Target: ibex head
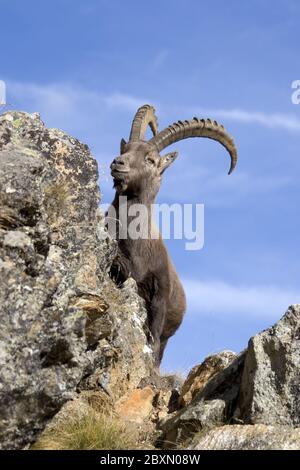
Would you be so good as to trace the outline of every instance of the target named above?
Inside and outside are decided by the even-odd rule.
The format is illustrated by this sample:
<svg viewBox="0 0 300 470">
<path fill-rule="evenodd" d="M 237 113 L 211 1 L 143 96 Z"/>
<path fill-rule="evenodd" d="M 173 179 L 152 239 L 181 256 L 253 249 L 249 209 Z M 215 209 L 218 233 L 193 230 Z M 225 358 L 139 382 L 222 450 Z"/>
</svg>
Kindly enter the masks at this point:
<svg viewBox="0 0 300 470">
<path fill-rule="evenodd" d="M 146 193 L 148 197 L 154 197 L 157 193 L 159 189 L 163 172 L 171 165 L 178 155 L 177 152 L 172 152 L 160 157 L 160 152 L 171 144 L 190 137 L 206 137 L 217 141 L 223 145 L 229 153 L 231 158 L 230 174 L 236 166 L 237 158 L 237 153 L 233 138 L 228 135 L 223 126 L 209 119 L 204 120 L 195 117 L 191 120 L 179 121 L 171 125 L 162 131 L 158 133 L 158 126 L 154 108 L 149 105 L 144 105 L 138 109 L 132 124 L 130 136 L 128 143 L 122 138 L 121 143 L 120 156 L 114 159 L 111 165 L 111 173 L 114 179 L 114 185 L 118 193 L 138 197 Z M 149 141 L 143 141 L 149 124 L 154 136 Z"/>
</svg>

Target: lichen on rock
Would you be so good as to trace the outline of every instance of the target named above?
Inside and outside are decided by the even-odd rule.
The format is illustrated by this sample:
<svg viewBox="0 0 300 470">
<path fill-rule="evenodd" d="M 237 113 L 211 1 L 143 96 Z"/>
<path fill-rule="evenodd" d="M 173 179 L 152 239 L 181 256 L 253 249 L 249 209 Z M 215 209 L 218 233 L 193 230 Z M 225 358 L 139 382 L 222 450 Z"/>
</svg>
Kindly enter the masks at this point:
<svg viewBox="0 0 300 470">
<path fill-rule="evenodd" d="M 33 441 L 49 420 L 77 391 L 86 389 L 99 390 L 116 399 L 137 386 L 141 379 L 150 374 L 153 366 L 151 350 L 145 333 L 147 316 L 143 300 L 138 296 L 135 282 L 129 279 L 120 290 L 109 278 L 108 270 L 116 251 L 115 243 L 105 233 L 103 217 L 99 209 L 98 169 L 96 161 L 85 144 L 57 129 L 47 129 L 37 113 L 9 112 L 0 116 L 0 315 L 1 321 L 0 344 L 0 444 L 3 449 L 18 449 Z"/>
<path fill-rule="evenodd" d="M 291 449 L 300 448 L 300 436 L 299 432 L 300 414 L 299 398 L 300 384 L 299 366 L 300 338 L 300 305 L 296 304 L 290 307 L 280 320 L 273 326 L 250 339 L 247 349 L 237 356 L 227 351 L 206 358 L 203 363 L 193 368 L 183 385 L 180 400 L 181 408 L 160 422 L 161 435 L 159 441 L 162 447 L 173 447 L 183 442 L 187 445 L 194 439 L 194 449 Z"/>
<path fill-rule="evenodd" d="M 246 355 L 238 404 L 235 415 L 245 423 L 255 424 L 260 423 L 296 426 L 300 426 L 300 303 L 291 306 L 280 320 L 273 326 L 250 339 Z"/>
<path fill-rule="evenodd" d="M 258 424 L 256 425 L 227 425 L 213 429 L 203 435 L 200 434 L 195 436 L 195 442 L 188 448 L 191 450 L 300 450 L 300 429 L 292 429 L 286 426 L 275 426 Z"/>
</svg>

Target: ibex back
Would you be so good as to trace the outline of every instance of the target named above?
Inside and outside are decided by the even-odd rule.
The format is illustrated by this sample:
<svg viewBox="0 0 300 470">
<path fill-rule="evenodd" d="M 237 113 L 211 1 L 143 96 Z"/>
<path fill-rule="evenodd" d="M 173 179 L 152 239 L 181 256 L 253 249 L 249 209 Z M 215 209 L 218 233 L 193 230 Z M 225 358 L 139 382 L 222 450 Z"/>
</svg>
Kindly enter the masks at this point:
<svg viewBox="0 0 300 470">
<path fill-rule="evenodd" d="M 185 294 L 173 264 L 168 254 L 164 243 L 153 221 L 151 209 L 161 184 L 161 179 L 164 172 L 174 161 L 177 156 L 177 152 L 172 152 L 160 157 L 160 151 L 172 144 L 180 140 L 191 137 L 206 137 L 217 141 L 223 145 L 230 154 L 231 162 L 229 173 L 233 171 L 237 161 L 237 153 L 233 139 L 229 137 L 224 128 L 215 121 L 194 118 L 188 121 L 179 121 L 158 133 L 158 126 L 154 108 L 148 105 L 143 105 L 137 112 L 134 118 L 128 143 L 122 138 L 121 145 L 121 155 L 113 160 L 111 168 L 116 193 L 110 209 L 118 220 L 116 235 L 118 242 L 118 252 L 111 269 L 111 275 L 118 283 L 122 283 L 130 276 L 136 280 L 139 293 L 145 300 L 148 313 L 149 336 L 153 343 L 153 349 L 157 366 L 160 362 L 168 339 L 175 333 L 182 321 L 186 306 Z M 141 204 L 147 209 L 144 213 L 144 224 L 148 233 L 141 238 L 132 237 L 127 231 L 127 236 L 120 236 L 120 231 L 125 231 L 133 216 L 130 209 L 133 204 Z M 150 140 L 146 141 L 144 139 L 148 124 L 154 135 Z"/>
</svg>

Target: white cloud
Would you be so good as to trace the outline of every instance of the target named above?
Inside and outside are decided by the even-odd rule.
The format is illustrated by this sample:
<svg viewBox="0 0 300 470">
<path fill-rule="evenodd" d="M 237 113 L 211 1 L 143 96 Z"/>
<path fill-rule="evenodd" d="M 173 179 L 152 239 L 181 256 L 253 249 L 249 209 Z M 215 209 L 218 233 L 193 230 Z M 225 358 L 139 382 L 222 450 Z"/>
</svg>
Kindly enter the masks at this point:
<svg viewBox="0 0 300 470">
<path fill-rule="evenodd" d="M 26 102 L 30 102 L 34 104 L 39 108 L 51 110 L 54 109 L 64 112 L 81 112 L 83 104 L 85 109 L 89 105 L 93 111 L 97 105 L 99 114 L 103 106 L 110 109 L 123 109 L 129 111 L 136 111 L 138 107 L 147 102 L 146 98 L 140 98 L 119 92 L 115 92 L 110 94 L 106 94 L 88 89 L 71 83 L 55 83 L 43 85 L 31 83 L 8 81 L 8 90 L 14 101 L 15 107 L 19 101 Z"/>
<path fill-rule="evenodd" d="M 25 83 L 7 80 L 7 89 L 8 95 L 12 97 L 13 104 L 18 107 L 18 102 L 29 101 L 34 104 L 38 110 L 44 110 L 49 113 L 55 111 L 64 113 L 77 113 L 81 112 L 82 108 L 93 110 L 97 108 L 99 113 L 103 105 L 111 110 L 118 109 L 134 112 L 142 104 L 149 102 L 154 103 L 149 97 L 137 97 L 130 94 L 118 92 L 107 94 L 101 92 L 95 91 L 70 83 L 61 83 L 43 84 Z M 196 106 L 192 107 L 172 106 L 172 109 L 182 117 L 187 116 L 200 115 L 234 121 L 241 123 L 251 123 L 270 128 L 280 128 L 285 130 L 300 132 L 300 120 L 297 116 L 280 113 L 265 113 L 257 111 L 252 111 L 240 109 L 209 109 Z M 164 61 L 168 53 L 165 49 L 158 53 L 152 65 L 158 67 Z M 170 115 L 170 106 L 167 111 L 165 104 L 153 103 L 166 115 Z"/>
<path fill-rule="evenodd" d="M 137 109 L 140 105 L 150 100 L 118 92 L 107 94 L 90 90 L 84 87 L 70 83 L 57 83 L 45 84 L 23 83 L 7 80 L 7 89 L 10 102 L 18 109 L 22 108 L 29 111 L 39 111 L 47 126 L 61 127 L 89 144 L 96 155 L 102 155 L 98 159 L 101 169 L 103 190 L 111 195 L 110 189 L 111 185 L 109 167 L 113 152 L 118 152 L 118 144 L 120 136 L 129 132 L 130 120 Z M 290 178 L 280 175 L 263 174 L 263 176 L 255 175 L 240 170 L 229 178 L 226 173 L 229 163 L 229 159 L 226 154 L 223 159 L 224 165 L 224 171 L 216 173 L 204 155 L 196 167 L 186 163 L 193 159 L 182 152 L 173 170 L 166 174 L 166 179 L 159 194 L 161 199 L 186 201 L 199 200 L 199 187 L 205 198 L 203 202 L 215 207 L 226 207 L 235 205 L 250 195 L 252 198 L 285 187 L 291 183 Z M 171 107 L 168 111 L 163 105 L 158 105 L 158 114 L 184 116 L 190 117 L 196 114 L 222 118 L 227 120 L 232 119 L 242 122 L 255 122 L 260 125 L 269 126 L 282 126 L 286 129 L 300 130 L 300 120 L 281 115 L 270 115 L 259 113 L 254 113 L 238 110 L 227 110 Z M 207 152 L 208 147 L 204 147 L 203 153 Z M 183 186 L 185 191 L 178 194 Z"/>
<path fill-rule="evenodd" d="M 19 100 L 26 101 L 30 100 L 36 102 L 43 107 L 46 105 L 51 107 L 53 106 L 57 106 L 68 109 L 74 104 L 76 97 L 75 89 L 66 85 L 52 84 L 46 85 L 42 85 L 31 83 L 26 83 L 10 81 L 9 80 L 8 85 L 9 94 L 13 96 L 14 101 Z M 15 101 L 13 104 L 18 105 Z"/>
<path fill-rule="evenodd" d="M 121 108 L 126 110 L 135 112 L 140 106 L 148 102 L 148 100 L 135 97 L 127 94 L 119 93 L 112 93 L 114 94 L 109 94 L 105 96 L 102 98 L 104 102 L 108 107 L 113 108 Z"/>
<path fill-rule="evenodd" d="M 53 84 L 43 85 L 31 83 L 21 83 L 12 81 L 8 81 L 7 88 L 10 101 L 14 107 L 12 108 L 38 111 L 42 118 L 52 122 L 56 121 L 58 126 L 63 123 L 76 125 L 82 121 L 87 114 L 93 115 L 96 111 L 96 109 L 101 110 L 103 106 L 103 101 L 98 94 L 70 84 Z"/>
<path fill-rule="evenodd" d="M 246 315 L 278 320 L 280 315 L 283 315 L 289 305 L 300 302 L 300 294 L 295 290 L 289 289 L 285 289 L 275 286 L 238 286 L 217 280 L 200 282 L 200 281 L 184 279 L 183 282 L 188 301 L 188 310 L 199 315 L 211 313 L 222 316 L 227 315 Z"/>
<path fill-rule="evenodd" d="M 127 113 L 131 117 L 140 105 L 151 100 L 117 92 L 109 94 L 89 90 L 83 87 L 69 83 L 38 84 L 7 81 L 7 89 L 9 96 L 9 101 L 18 109 L 23 107 L 30 111 L 39 111 L 48 125 L 63 128 L 89 142 L 94 152 L 109 155 L 105 158 L 98 161 L 107 165 L 111 158 L 111 148 L 116 147 L 115 143 L 119 138 L 115 127 L 117 122 L 120 129 L 127 128 L 123 124 L 123 117 L 118 115 L 118 110 Z M 197 171 L 189 165 L 181 164 L 183 160 L 189 160 L 183 154 L 176 165 L 177 170 L 169 173 L 160 193 L 162 197 L 178 200 L 178 187 L 185 187 L 189 181 L 188 189 L 180 196 L 182 200 L 189 200 L 193 198 L 197 198 L 200 184 L 202 193 L 212 206 L 226 206 L 235 204 L 236 196 L 243 197 L 253 194 L 259 194 L 278 189 L 290 184 L 290 179 L 282 176 L 265 175 L 261 177 L 253 175 L 240 171 L 230 178 L 225 174 L 216 175 L 206 164 L 205 158 L 202 165 L 197 167 Z M 190 117 L 196 114 L 247 123 L 253 123 L 270 127 L 281 127 L 287 130 L 300 130 L 300 119 L 282 114 L 266 114 L 241 110 L 230 110 L 172 107 L 171 111 L 182 117 Z M 170 109 L 166 110 L 164 106 L 158 105 L 158 111 L 170 116 Z M 103 142 L 106 135 L 106 142 L 112 142 L 109 146 Z"/>
<path fill-rule="evenodd" d="M 293 115 L 281 113 L 266 113 L 258 111 L 252 111 L 241 109 L 212 109 L 199 107 L 195 106 L 196 107 L 186 107 L 180 110 L 188 116 L 193 115 L 206 117 L 210 117 L 214 119 L 224 119 L 241 123 L 245 123 L 256 124 L 264 127 L 273 128 L 280 128 L 284 130 L 299 132 L 300 130 L 300 119 Z"/>
</svg>

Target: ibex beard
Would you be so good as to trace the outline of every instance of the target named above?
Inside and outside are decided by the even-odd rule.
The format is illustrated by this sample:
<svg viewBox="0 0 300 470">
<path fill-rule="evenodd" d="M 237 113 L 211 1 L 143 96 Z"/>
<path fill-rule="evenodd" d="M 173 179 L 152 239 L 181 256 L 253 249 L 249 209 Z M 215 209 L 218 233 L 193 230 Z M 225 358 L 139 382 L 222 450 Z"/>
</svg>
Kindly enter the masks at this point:
<svg viewBox="0 0 300 470">
<path fill-rule="evenodd" d="M 161 185 L 162 176 L 167 168 L 174 162 L 178 154 L 174 151 L 161 157 L 159 152 L 168 146 L 180 140 L 191 137 L 206 137 L 217 141 L 223 145 L 230 154 L 231 162 L 229 173 L 233 171 L 237 161 L 237 153 L 233 139 L 227 134 L 223 126 L 214 121 L 195 118 L 189 121 L 179 121 L 158 133 L 157 119 L 154 108 L 148 105 L 144 105 L 137 111 L 132 124 L 129 141 L 121 140 L 121 155 L 113 160 L 111 168 L 116 193 L 112 206 L 115 216 L 118 220 L 117 231 L 114 235 L 118 241 L 118 252 L 111 268 L 111 275 L 119 285 L 124 282 L 128 277 L 132 277 L 137 283 L 139 294 L 145 301 L 148 314 L 149 340 L 152 344 L 155 361 L 159 367 L 168 339 L 176 332 L 182 321 L 186 308 L 186 300 L 184 291 L 174 266 L 168 254 L 161 235 L 156 227 L 151 210 Z M 122 235 L 122 232 L 133 219 L 131 212 L 131 206 L 140 204 L 146 207 L 145 216 L 145 225 L 149 231 L 146 237 L 139 238 Z M 154 135 L 149 141 L 145 141 L 144 137 L 149 124 Z M 122 204 L 126 199 L 126 224 L 122 217 L 123 210 Z"/>
</svg>

